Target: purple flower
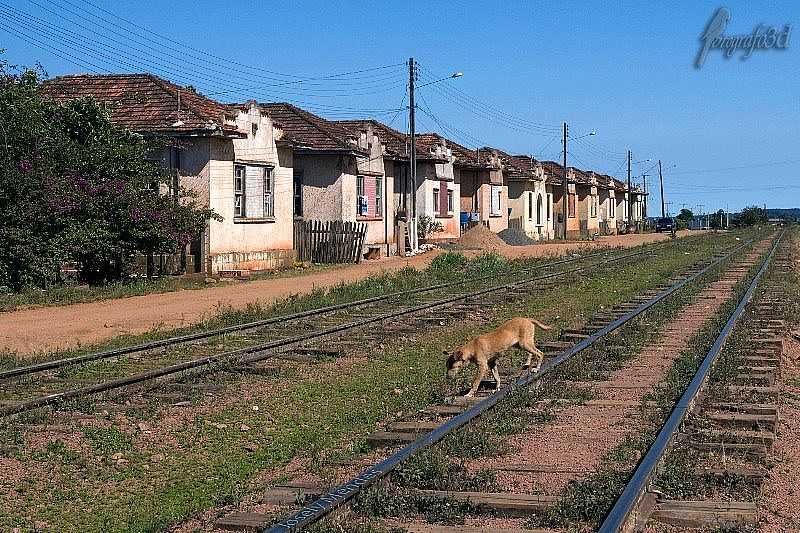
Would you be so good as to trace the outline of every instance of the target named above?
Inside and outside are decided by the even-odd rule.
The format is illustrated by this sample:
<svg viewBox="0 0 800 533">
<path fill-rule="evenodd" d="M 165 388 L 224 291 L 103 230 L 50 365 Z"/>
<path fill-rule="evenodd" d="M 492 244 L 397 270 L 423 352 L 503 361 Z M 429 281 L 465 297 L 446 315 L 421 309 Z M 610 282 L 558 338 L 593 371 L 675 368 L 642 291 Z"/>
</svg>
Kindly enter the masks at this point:
<svg viewBox="0 0 800 533">
<path fill-rule="evenodd" d="M 26 173 L 32 170 L 32 163 L 27 160 L 23 160 L 18 163 L 18 170 L 23 173 Z"/>
<path fill-rule="evenodd" d="M 144 215 L 140 208 L 132 208 L 130 214 L 131 218 L 134 222 L 138 222 L 142 220 L 144 217 Z"/>
</svg>

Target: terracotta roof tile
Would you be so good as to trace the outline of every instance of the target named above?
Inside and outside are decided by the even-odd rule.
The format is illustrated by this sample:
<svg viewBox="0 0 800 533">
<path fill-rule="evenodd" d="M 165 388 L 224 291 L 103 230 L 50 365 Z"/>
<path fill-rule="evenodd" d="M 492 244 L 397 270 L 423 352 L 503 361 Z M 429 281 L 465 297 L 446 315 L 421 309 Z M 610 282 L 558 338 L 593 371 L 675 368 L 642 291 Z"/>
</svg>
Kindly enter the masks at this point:
<svg viewBox="0 0 800 533">
<path fill-rule="evenodd" d="M 57 101 L 65 101 L 85 97 L 91 97 L 107 106 L 113 123 L 139 133 L 153 133 L 176 134 L 196 132 L 238 134 L 234 121 L 237 114 L 233 109 L 197 93 L 191 89 L 179 86 L 150 74 L 115 74 L 111 75 L 74 75 L 57 77 L 42 83 L 42 94 Z M 178 105 L 180 99 L 180 112 Z"/>
<path fill-rule="evenodd" d="M 260 106 L 285 133 L 284 139 L 291 141 L 298 147 L 317 150 L 359 151 L 354 137 L 350 130 L 337 122 L 330 121 L 288 103 L 261 103 Z"/>
</svg>

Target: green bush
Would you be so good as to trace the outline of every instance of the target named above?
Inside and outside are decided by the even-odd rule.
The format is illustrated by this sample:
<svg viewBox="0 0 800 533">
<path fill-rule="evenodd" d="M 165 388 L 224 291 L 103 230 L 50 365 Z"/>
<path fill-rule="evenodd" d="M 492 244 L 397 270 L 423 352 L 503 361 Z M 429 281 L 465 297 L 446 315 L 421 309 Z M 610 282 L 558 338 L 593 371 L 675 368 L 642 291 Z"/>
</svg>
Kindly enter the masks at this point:
<svg viewBox="0 0 800 533">
<path fill-rule="evenodd" d="M 27 69 L 20 71 L 0 60 L 0 129 L 3 135 L 3 151 L 0 155 L 0 255 L 0 285 L 17 290 L 27 287 L 45 288 L 61 281 L 60 267 L 65 263 L 75 263 L 84 281 L 99 283 L 126 277 L 137 253 L 172 253 L 198 236 L 214 213 L 198 207 L 191 194 L 183 190 L 167 195 L 159 192 L 168 188 L 167 174 L 147 158 L 160 146 L 111 123 L 106 109 L 91 99 L 81 99 L 60 103 L 43 96 L 38 72 Z"/>
</svg>

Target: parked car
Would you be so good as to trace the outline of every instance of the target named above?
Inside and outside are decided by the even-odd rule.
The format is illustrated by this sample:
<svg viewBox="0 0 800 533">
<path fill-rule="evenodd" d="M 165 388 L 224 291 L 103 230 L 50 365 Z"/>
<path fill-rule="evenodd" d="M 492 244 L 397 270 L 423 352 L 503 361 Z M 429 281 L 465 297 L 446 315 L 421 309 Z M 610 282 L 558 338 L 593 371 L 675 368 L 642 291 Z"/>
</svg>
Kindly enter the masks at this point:
<svg viewBox="0 0 800 533">
<path fill-rule="evenodd" d="M 657 219 L 655 226 L 655 232 L 663 232 L 667 231 L 671 232 L 675 231 L 675 223 L 674 219 L 667 217 Z"/>
</svg>

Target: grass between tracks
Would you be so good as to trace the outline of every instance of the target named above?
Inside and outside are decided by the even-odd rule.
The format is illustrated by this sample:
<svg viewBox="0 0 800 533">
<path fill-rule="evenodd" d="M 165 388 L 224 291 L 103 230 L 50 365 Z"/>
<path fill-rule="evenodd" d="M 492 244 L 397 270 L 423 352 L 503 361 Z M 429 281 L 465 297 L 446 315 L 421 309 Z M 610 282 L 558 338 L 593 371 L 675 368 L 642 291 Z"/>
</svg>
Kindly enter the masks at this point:
<svg viewBox="0 0 800 533">
<path fill-rule="evenodd" d="M 0 466 L 5 474 L 0 483 L 0 528 L 32 529 L 35 524 L 65 531 L 158 531 L 208 508 L 232 504 L 265 484 L 259 472 L 284 465 L 293 460 L 316 460 L 343 449 L 355 454 L 363 450 L 364 439 L 378 421 L 423 407 L 458 386 L 444 381 L 442 351 L 516 314 L 534 316 L 562 328 L 579 326 L 598 310 L 626 300 L 733 241 L 733 236 L 707 236 L 662 249 L 650 260 L 618 264 L 534 293 L 525 303 L 497 307 L 489 324 L 464 320 L 459 326 L 420 331 L 409 344 L 391 343 L 375 347 L 369 358 L 326 363 L 296 381 L 255 376 L 219 377 L 228 387 L 226 393 L 188 408 L 160 407 L 147 412 L 93 416 L 70 412 L 50 421 L 67 427 L 65 431 L 30 432 L 17 423 L 0 428 Z M 496 442 L 465 432 L 449 441 L 452 450 L 475 455 L 494 453 Z M 417 465 L 418 473 L 408 472 L 408 480 L 421 480 L 431 468 Z M 495 430 L 514 432 L 521 419 Z M 489 476 L 471 478 L 476 485 L 491 482 Z M 448 474 L 454 479 L 467 475 L 456 467 Z M 42 422 L 31 416 L 27 423 Z"/>
<path fill-rule="evenodd" d="M 600 524 L 620 494 L 639 460 L 654 441 L 661 427 L 694 375 L 708 350 L 714 342 L 741 298 L 760 263 L 753 267 L 744 280 L 735 286 L 730 297 L 689 341 L 687 348 L 680 353 L 662 381 L 654 390 L 643 398 L 637 429 L 626 435 L 622 443 L 603 457 L 600 469 L 566 489 L 559 504 L 541 516 L 534 517 L 529 523 L 532 527 L 566 527 L 582 531 L 594 531 Z M 688 485 L 695 484 L 693 473 L 688 470 L 696 464 L 680 460 L 667 465 L 654 485 L 674 498 L 685 492 Z M 663 324 L 689 302 L 682 298 L 682 303 L 677 299 L 662 311 L 660 320 Z M 650 340 L 658 338 L 658 331 L 654 331 Z"/>
<path fill-rule="evenodd" d="M 490 275 L 510 279 L 523 275 L 527 269 L 535 270 L 556 260 L 552 258 L 527 258 L 507 260 L 495 254 L 484 254 L 470 260 L 460 253 L 446 253 L 435 257 L 428 268 L 420 270 L 408 266 L 397 271 L 372 275 L 356 282 L 344 283 L 328 288 L 317 287 L 304 295 L 293 295 L 266 305 L 257 301 L 243 308 L 219 307 L 213 315 L 193 325 L 175 329 L 156 328 L 146 333 L 134 335 L 122 335 L 98 344 L 83 346 L 74 349 L 19 357 L 11 352 L 0 352 L 0 368 L 10 368 L 27 364 L 121 347 L 202 331 L 350 302 L 375 296 Z M 705 237 L 701 235 L 679 239 L 681 243 L 689 244 Z M 628 253 L 664 244 L 658 243 L 627 249 Z M 587 249 L 573 252 L 573 256 L 585 256 L 596 251 Z M 182 283 L 179 278 L 172 281 L 163 279 L 164 283 Z M 621 248 L 607 250 L 608 253 L 621 252 Z M 3 305 L 1 301 L 4 296 L 0 294 L 0 311 Z"/>
<path fill-rule="evenodd" d="M 663 468 L 655 482 L 656 486 L 671 499 L 697 499 L 710 498 L 726 500 L 749 501 L 757 500 L 761 492 L 757 483 L 738 475 L 726 475 L 722 479 L 696 475 L 695 468 L 708 462 L 708 458 L 701 452 L 678 442 L 670 452 Z M 743 394 L 737 397 L 731 395 L 727 387 L 735 384 L 740 365 L 748 365 L 739 358 L 750 354 L 752 347 L 750 339 L 761 336 L 755 329 L 756 312 L 751 306 L 743 314 L 725 345 L 711 374 L 703 402 L 762 403 L 775 403 L 775 399 L 756 393 Z M 770 286 L 770 297 L 778 296 L 782 298 L 781 316 L 770 317 L 785 320 L 788 328 L 796 326 L 800 320 L 800 275 L 797 270 L 783 270 L 777 267 L 773 267 L 768 270 L 754 296 L 754 304 L 765 291 L 765 287 Z M 731 458 L 732 464 L 770 467 L 769 458 Z M 796 251 L 800 241 L 800 230 L 794 227 L 785 238 Z M 703 429 L 707 424 L 701 416 L 691 418 L 692 429 Z"/>
<path fill-rule="evenodd" d="M 581 403 L 593 397 L 593 391 L 580 386 L 580 382 L 599 379 L 620 368 L 660 335 L 661 329 L 692 301 L 703 285 L 717 276 L 722 266 L 709 271 L 699 282 L 691 284 L 669 299 L 628 323 L 613 335 L 599 342 L 542 379 L 540 386 L 517 391 L 498 404 L 490 417 L 482 418 L 448 437 L 441 443 L 406 462 L 391 478 L 391 483 L 371 488 L 357 499 L 353 509 L 359 516 L 347 512 L 318 526 L 317 530 L 322 532 L 355 527 L 364 529 L 368 523 L 379 530 L 379 525 L 366 522 L 364 516 L 383 517 L 405 517 L 415 513 L 429 522 L 448 524 L 462 524 L 465 516 L 474 510 L 468 505 L 447 499 L 439 499 L 434 506 L 430 497 L 418 495 L 415 489 L 492 491 L 496 489 L 492 470 L 466 475 L 464 460 L 485 456 L 499 455 L 508 451 L 507 437 L 536 424 L 547 423 L 555 419 L 547 399 L 559 398 L 561 403 Z M 624 473 L 614 472 L 610 477 L 604 473 L 585 482 L 571 485 L 561 502 L 551 512 L 532 521 L 531 525 L 569 526 L 581 528 L 599 517 L 613 500 L 617 489 L 624 484 Z"/>
</svg>

